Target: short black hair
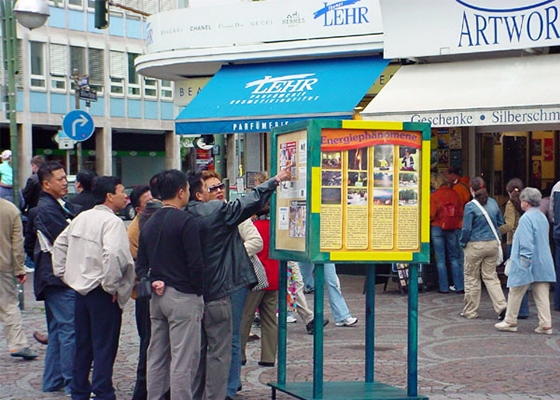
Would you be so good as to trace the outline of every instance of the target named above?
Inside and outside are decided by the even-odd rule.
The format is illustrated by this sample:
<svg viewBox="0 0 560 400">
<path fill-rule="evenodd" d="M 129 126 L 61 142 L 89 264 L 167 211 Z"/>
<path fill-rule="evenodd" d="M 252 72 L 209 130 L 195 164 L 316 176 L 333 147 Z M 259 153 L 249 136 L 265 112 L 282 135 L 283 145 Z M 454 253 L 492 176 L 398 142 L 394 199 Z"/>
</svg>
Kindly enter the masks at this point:
<svg viewBox="0 0 560 400">
<path fill-rule="evenodd" d="M 84 170 L 80 170 L 76 176 L 76 181 L 79 182 L 85 191 L 91 191 L 92 189 L 92 184 L 94 179 L 97 175 L 98 174 L 94 171 L 85 169 Z"/>
<path fill-rule="evenodd" d="M 168 169 L 170 170 L 165 170 L 160 173 L 157 178 L 157 186 L 162 200 L 174 199 L 180 189 L 185 189 L 188 183 L 185 173 L 176 169 Z"/>
<path fill-rule="evenodd" d="M 157 199 L 160 199 L 161 197 L 160 193 L 157 187 L 157 181 L 159 174 L 160 173 L 157 173 L 150 178 L 149 182 L 149 186 L 152 196 Z"/>
<path fill-rule="evenodd" d="M 50 161 L 45 163 L 40 166 L 38 171 L 37 174 L 39 181 L 41 184 L 45 181 L 48 181 L 53 175 L 53 171 L 56 171 L 61 169 L 65 169 L 63 165 L 57 162 L 54 161 Z"/>
<path fill-rule="evenodd" d="M 134 187 L 129 196 L 130 200 L 130 201 L 133 207 L 137 207 L 140 206 L 140 199 L 143 194 L 149 191 L 150 191 L 150 187 L 147 185 L 141 185 Z"/>
<path fill-rule="evenodd" d="M 117 177 L 113 176 L 99 176 L 94 179 L 93 186 L 93 196 L 96 204 L 103 204 L 107 198 L 107 194 L 110 193 L 115 194 L 117 185 L 122 184 L 121 179 Z"/>
<path fill-rule="evenodd" d="M 196 193 L 202 192 L 203 187 L 202 172 L 191 172 L 187 174 L 187 178 L 190 185 L 190 196 L 189 200 L 197 200 L 196 195 Z"/>
</svg>

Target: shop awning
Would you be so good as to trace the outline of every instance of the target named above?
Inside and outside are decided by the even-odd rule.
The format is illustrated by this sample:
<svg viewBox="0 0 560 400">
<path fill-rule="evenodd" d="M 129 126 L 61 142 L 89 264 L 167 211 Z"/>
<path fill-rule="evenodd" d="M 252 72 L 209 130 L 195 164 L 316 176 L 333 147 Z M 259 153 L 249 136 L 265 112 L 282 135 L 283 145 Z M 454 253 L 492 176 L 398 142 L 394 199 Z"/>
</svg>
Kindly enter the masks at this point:
<svg viewBox="0 0 560 400">
<path fill-rule="evenodd" d="M 560 122 L 560 80 L 559 76 L 560 54 L 520 57 L 426 64 L 419 64 L 401 67 L 375 98 L 370 103 L 362 113 L 363 119 L 376 120 L 415 122 L 431 122 L 434 127 L 518 125 L 547 124 Z"/>
<path fill-rule="evenodd" d="M 263 132 L 269 131 L 275 127 L 310 118 L 331 118 L 346 119 L 352 117 L 354 109 L 390 61 L 377 57 L 359 57 L 270 63 L 223 66 L 188 106 L 180 112 L 176 119 L 176 134 L 213 134 Z"/>
</svg>

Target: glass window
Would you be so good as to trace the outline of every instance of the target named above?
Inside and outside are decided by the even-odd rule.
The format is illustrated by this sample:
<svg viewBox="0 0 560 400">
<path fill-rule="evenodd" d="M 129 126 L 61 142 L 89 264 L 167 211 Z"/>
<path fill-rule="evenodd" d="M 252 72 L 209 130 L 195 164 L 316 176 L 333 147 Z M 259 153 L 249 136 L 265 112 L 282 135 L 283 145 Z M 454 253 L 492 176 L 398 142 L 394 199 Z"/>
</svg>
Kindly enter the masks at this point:
<svg viewBox="0 0 560 400">
<path fill-rule="evenodd" d="M 157 85 L 157 81 L 156 79 L 148 78 L 144 78 L 144 96 L 147 97 L 153 97 L 151 98 L 157 97 L 157 90 L 158 92 Z"/>
<path fill-rule="evenodd" d="M 72 6 L 82 7 L 83 5 L 83 4 L 82 0 L 68 0 L 68 4 Z"/>
<path fill-rule="evenodd" d="M 124 95 L 124 80 L 126 71 L 125 62 L 125 52 L 110 51 L 110 76 L 111 84 L 110 93 Z"/>
<path fill-rule="evenodd" d="M 172 99 L 173 95 L 172 94 L 172 81 L 162 80 L 161 83 L 161 98 L 164 99 Z"/>
<path fill-rule="evenodd" d="M 86 68 L 85 57 L 85 48 L 82 47 L 70 46 L 70 69 L 72 76 L 77 69 L 78 76 L 82 76 L 87 74 Z"/>
<path fill-rule="evenodd" d="M 45 70 L 45 66 L 44 64 L 45 60 L 44 53 L 45 44 L 41 42 L 36 42 L 30 41 L 30 67 L 31 77 L 30 81 L 32 87 L 40 87 L 44 88 L 46 84 Z M 20 66 L 20 70 L 22 69 Z"/>
<path fill-rule="evenodd" d="M 103 49 L 88 48 L 88 58 L 89 68 L 88 73 L 90 80 L 90 87 L 100 93 L 103 91 L 104 77 L 104 54 Z"/>
<path fill-rule="evenodd" d="M 127 53 L 128 63 L 127 67 L 128 77 L 128 95 L 133 96 L 140 96 L 140 82 L 139 77 L 135 69 L 134 62 L 136 58 L 140 54 L 132 53 Z"/>
<path fill-rule="evenodd" d="M 65 90 L 66 86 L 66 77 L 68 73 L 68 48 L 66 45 L 56 44 L 50 44 L 50 71 L 51 89 Z"/>
</svg>

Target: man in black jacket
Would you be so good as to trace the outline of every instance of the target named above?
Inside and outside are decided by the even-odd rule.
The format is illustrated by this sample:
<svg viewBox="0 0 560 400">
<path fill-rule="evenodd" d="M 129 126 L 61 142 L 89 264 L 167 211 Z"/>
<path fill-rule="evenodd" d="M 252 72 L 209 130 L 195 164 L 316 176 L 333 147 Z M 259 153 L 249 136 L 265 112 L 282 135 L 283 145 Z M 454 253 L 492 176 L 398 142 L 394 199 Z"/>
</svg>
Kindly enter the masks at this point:
<svg viewBox="0 0 560 400">
<path fill-rule="evenodd" d="M 92 188 L 94 179 L 98 176 L 95 171 L 84 169 L 85 170 L 80 170 L 76 176 L 76 180 L 75 184 L 78 194 L 69 200 L 72 203 L 81 206 L 81 211 L 85 211 L 93 208 L 96 204 L 93 194 Z"/>
<path fill-rule="evenodd" d="M 56 162 L 48 162 L 39 167 L 38 176 L 43 191 L 40 196 L 38 206 L 29 211 L 28 222 L 26 227 L 24 247 L 27 254 L 35 260 L 34 283 L 35 299 L 44 301 L 49 335 L 43 378 L 43 392 L 57 391 L 65 388 L 68 394 L 72 377 L 73 359 L 75 346 L 74 341 L 74 304 L 75 292 L 53 275 L 52 258 L 52 245 L 61 232 L 65 229 L 71 219 L 80 211 L 79 206 L 63 202 L 62 198 L 67 194 L 67 188 L 68 184 L 64 167 Z"/>
<path fill-rule="evenodd" d="M 209 195 L 215 188 L 209 187 L 206 181 L 202 180 L 202 173 L 189 174 L 190 192 L 190 200 L 187 206 L 187 212 L 195 216 L 199 226 L 204 266 L 204 316 L 202 328 L 201 359 L 194 385 L 193 394 L 194 399 L 219 400 L 225 399 L 231 358 L 231 338 L 232 330 L 230 294 L 244 286 L 253 285 L 257 282 L 253 268 L 238 230 L 238 225 L 262 208 L 268 201 L 280 183 L 291 178 L 289 166 L 273 178 L 258 186 L 250 193 L 229 203 L 218 200 L 209 201 Z"/>
</svg>

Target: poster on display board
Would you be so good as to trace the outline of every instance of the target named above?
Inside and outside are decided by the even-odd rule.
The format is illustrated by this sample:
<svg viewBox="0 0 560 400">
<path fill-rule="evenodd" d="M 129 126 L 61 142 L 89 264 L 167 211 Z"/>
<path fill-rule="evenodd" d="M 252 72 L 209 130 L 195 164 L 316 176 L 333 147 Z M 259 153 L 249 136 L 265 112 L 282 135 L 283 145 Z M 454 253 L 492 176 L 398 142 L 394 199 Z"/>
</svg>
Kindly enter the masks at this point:
<svg viewBox="0 0 560 400">
<path fill-rule="evenodd" d="M 318 262 L 323 261 L 413 261 L 424 262 L 429 260 L 429 201 L 430 133 L 429 124 L 393 123 L 366 121 L 340 121 L 312 120 L 273 130 L 277 158 L 275 164 L 278 169 L 291 167 L 292 180 L 281 184 L 274 204 L 273 221 L 274 256 L 283 259 Z"/>
</svg>

